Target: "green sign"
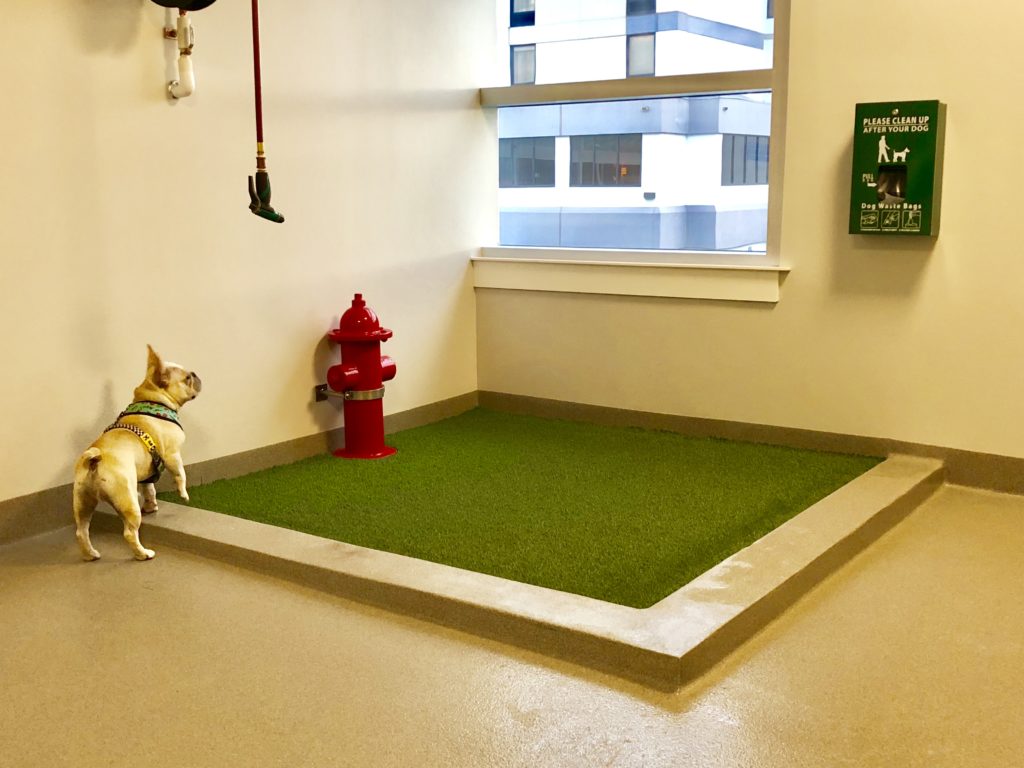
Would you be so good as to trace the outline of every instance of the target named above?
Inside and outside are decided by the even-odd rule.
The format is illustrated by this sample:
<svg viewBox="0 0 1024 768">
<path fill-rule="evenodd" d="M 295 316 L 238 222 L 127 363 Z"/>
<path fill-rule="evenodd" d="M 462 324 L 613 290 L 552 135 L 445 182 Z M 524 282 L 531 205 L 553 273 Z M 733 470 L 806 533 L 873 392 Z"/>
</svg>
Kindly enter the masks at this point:
<svg viewBox="0 0 1024 768">
<path fill-rule="evenodd" d="M 938 233 L 945 110 L 945 105 L 937 101 L 911 101 L 857 104 L 853 146 L 853 165 L 849 232 L 853 234 L 934 236 Z"/>
</svg>

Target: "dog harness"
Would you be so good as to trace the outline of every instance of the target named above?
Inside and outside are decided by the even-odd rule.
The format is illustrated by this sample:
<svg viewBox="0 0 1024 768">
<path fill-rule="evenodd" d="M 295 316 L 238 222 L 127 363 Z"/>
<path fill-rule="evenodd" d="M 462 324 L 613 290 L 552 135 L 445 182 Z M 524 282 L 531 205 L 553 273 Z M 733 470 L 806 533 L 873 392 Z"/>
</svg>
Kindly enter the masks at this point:
<svg viewBox="0 0 1024 768">
<path fill-rule="evenodd" d="M 139 415 L 152 417 L 172 422 L 184 431 L 179 421 L 177 411 L 163 404 L 150 401 L 140 401 L 132 403 L 123 411 L 119 415 L 116 421 L 106 428 L 104 433 L 115 429 L 126 429 L 140 438 L 150 452 L 153 465 L 152 474 L 140 483 L 154 483 L 158 481 L 162 473 L 165 463 L 159 453 L 154 440 L 146 431 L 135 425 L 120 421 L 123 417 L 131 415 Z"/>
</svg>

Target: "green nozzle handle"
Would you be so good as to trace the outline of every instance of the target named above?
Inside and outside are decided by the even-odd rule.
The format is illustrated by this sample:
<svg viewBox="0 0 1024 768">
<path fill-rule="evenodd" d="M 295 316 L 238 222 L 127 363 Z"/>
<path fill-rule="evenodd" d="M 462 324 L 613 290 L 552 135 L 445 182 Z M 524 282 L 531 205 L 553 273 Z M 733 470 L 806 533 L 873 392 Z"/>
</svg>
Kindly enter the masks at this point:
<svg viewBox="0 0 1024 768">
<path fill-rule="evenodd" d="M 270 205 L 271 195 L 271 187 L 268 172 L 261 170 L 257 170 L 255 179 L 252 175 L 248 177 L 248 186 L 250 198 L 250 209 L 253 214 L 270 221 L 277 223 L 284 223 L 284 216 L 279 213 Z"/>
</svg>

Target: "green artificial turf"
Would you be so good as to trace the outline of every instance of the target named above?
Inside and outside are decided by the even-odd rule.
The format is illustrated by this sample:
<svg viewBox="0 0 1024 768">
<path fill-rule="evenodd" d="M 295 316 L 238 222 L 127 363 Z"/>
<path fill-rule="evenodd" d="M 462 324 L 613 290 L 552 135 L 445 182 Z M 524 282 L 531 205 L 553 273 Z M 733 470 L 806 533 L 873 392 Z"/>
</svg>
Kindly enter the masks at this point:
<svg viewBox="0 0 1024 768">
<path fill-rule="evenodd" d="M 694 439 L 667 432 L 610 427 L 505 414 L 478 409 L 444 421 L 388 436 L 399 453 L 381 460 L 344 460 L 325 455 L 233 479 L 190 488 L 191 505 L 347 542 L 634 607 L 648 607 L 878 463 L 878 459 L 711 439 Z"/>
</svg>

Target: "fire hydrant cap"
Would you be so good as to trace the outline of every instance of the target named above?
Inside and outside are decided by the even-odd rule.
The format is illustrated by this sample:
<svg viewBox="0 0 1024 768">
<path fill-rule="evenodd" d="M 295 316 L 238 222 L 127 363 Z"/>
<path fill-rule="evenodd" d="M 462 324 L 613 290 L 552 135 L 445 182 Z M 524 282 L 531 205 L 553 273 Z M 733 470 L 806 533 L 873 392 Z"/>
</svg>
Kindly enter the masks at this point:
<svg viewBox="0 0 1024 768">
<path fill-rule="evenodd" d="M 346 310 L 340 319 L 339 328 L 331 330 L 328 334 L 329 339 L 337 342 L 346 341 L 384 341 L 393 335 L 392 331 L 381 327 L 379 320 L 374 311 L 366 305 L 361 294 L 357 293 L 353 299 L 351 307 Z"/>
</svg>

